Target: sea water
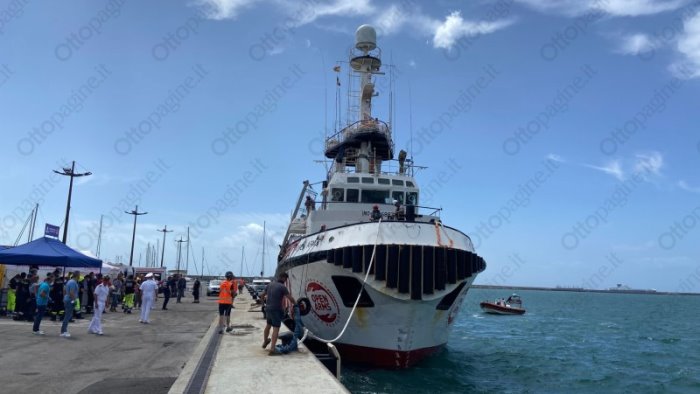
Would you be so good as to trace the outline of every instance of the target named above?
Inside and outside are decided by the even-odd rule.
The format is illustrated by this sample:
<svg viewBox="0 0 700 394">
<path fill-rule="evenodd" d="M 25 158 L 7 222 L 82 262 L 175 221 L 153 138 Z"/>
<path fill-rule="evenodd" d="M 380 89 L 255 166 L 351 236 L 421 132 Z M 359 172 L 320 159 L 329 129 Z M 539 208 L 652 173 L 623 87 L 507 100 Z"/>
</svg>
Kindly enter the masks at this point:
<svg viewBox="0 0 700 394">
<path fill-rule="evenodd" d="M 352 393 L 675 393 L 700 393 L 700 296 L 570 292 L 554 291 L 520 291 L 527 314 L 520 316 L 487 315 L 479 309 L 479 301 L 508 297 L 511 293 L 505 290 L 471 289 L 455 322 L 446 349 L 410 369 L 396 371 L 344 365 L 342 381 Z"/>
</svg>

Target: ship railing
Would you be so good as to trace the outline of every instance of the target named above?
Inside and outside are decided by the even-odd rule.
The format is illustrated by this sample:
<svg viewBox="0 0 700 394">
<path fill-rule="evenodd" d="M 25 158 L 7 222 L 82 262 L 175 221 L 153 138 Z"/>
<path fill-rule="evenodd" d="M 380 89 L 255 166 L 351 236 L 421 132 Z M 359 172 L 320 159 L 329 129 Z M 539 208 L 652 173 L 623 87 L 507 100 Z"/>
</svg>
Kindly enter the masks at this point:
<svg viewBox="0 0 700 394">
<path fill-rule="evenodd" d="M 351 174 L 355 173 L 375 176 L 388 175 L 388 176 L 399 175 L 414 177 L 420 170 L 426 169 L 429 167 L 414 165 L 411 160 L 407 159 L 404 164 L 403 171 L 397 159 L 387 160 L 382 162 L 381 171 L 377 171 L 375 165 L 375 169 L 371 171 L 357 171 L 354 166 L 345 166 L 341 172 Z M 331 169 L 328 173 L 329 178 L 337 170 Z M 329 163 L 333 163 L 330 160 Z"/>
<path fill-rule="evenodd" d="M 393 210 L 393 204 L 389 203 L 373 203 L 354 201 L 334 201 L 328 200 L 324 203 L 321 199 L 313 201 L 319 206 L 321 210 L 327 210 L 330 205 L 337 204 L 363 204 L 367 205 L 370 204 L 375 205 L 373 204 L 391 205 Z M 418 209 L 421 209 L 429 213 L 421 213 L 418 217 L 440 218 L 443 208 L 432 207 L 419 205 L 412 205 L 416 210 L 416 214 L 418 214 Z M 401 209 L 400 213 L 393 211 L 384 211 L 389 218 L 393 219 L 397 219 L 400 217 L 405 217 L 406 211 L 406 207 L 410 204 L 401 204 Z M 302 213 L 303 217 L 307 217 L 309 213 L 306 209 Z"/>
<path fill-rule="evenodd" d="M 326 139 L 326 150 L 329 150 L 344 142 L 348 138 L 364 133 L 379 133 L 385 136 L 391 145 L 393 150 L 394 144 L 391 135 L 391 128 L 386 122 L 379 120 L 375 118 L 375 119 L 362 120 L 354 122 Z"/>
</svg>

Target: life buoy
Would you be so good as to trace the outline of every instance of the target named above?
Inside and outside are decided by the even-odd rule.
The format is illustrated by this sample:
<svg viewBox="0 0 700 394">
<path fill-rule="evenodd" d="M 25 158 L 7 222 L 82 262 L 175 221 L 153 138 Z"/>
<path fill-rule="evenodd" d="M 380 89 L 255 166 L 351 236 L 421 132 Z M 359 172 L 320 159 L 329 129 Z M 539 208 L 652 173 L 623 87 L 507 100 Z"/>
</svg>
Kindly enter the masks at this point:
<svg viewBox="0 0 700 394">
<path fill-rule="evenodd" d="M 333 201 L 341 201 L 342 199 L 342 191 L 340 190 L 335 190 L 333 193 Z"/>
</svg>

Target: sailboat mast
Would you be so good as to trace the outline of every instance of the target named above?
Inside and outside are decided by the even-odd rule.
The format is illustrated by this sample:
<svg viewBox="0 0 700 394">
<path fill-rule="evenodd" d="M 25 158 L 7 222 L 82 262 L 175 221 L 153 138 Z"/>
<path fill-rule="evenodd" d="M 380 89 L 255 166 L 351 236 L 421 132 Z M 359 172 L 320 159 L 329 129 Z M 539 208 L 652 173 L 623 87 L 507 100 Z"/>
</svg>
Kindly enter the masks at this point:
<svg viewBox="0 0 700 394">
<path fill-rule="evenodd" d="M 262 262 L 261 273 L 261 277 L 264 277 L 265 259 L 265 247 L 266 227 L 266 223 L 264 220 L 263 232 L 263 236 L 262 255 Z"/>
<path fill-rule="evenodd" d="M 101 215 L 100 218 L 100 223 L 99 227 L 97 244 L 96 249 L 96 257 L 98 258 L 100 257 L 101 245 L 101 240 L 103 221 L 103 216 L 105 215 Z"/>
<path fill-rule="evenodd" d="M 32 241 L 34 237 L 34 233 L 39 204 L 37 202 L 34 209 L 32 212 L 32 216 L 30 230 L 28 234 L 28 242 Z"/>
</svg>

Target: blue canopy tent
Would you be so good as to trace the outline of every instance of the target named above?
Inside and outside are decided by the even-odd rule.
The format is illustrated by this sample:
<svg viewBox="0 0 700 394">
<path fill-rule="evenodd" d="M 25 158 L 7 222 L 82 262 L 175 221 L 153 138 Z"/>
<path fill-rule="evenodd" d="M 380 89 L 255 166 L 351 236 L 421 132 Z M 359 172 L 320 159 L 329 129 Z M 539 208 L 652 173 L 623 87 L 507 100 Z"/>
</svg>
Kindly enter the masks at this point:
<svg viewBox="0 0 700 394">
<path fill-rule="evenodd" d="M 13 265 L 28 265 L 83 268 L 93 268 L 100 269 L 102 265 L 102 260 L 96 259 L 85 255 L 67 246 L 55 238 L 43 237 L 28 243 L 14 247 L 0 250 L 0 264 Z"/>
</svg>

